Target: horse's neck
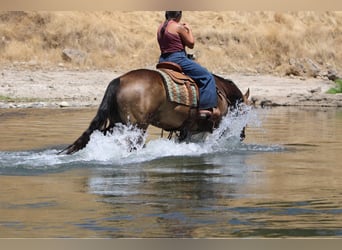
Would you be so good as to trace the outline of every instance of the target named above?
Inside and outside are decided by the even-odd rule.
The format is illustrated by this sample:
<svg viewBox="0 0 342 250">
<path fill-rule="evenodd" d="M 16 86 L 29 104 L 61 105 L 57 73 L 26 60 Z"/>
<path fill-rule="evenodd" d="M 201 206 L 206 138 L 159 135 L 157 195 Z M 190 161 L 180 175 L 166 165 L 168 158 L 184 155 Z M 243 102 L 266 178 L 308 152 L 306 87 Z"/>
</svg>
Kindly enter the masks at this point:
<svg viewBox="0 0 342 250">
<path fill-rule="evenodd" d="M 227 100 L 232 104 L 236 103 L 236 101 L 237 101 L 243 97 L 242 93 L 234 83 L 234 82 L 228 79 L 226 79 L 216 75 L 215 75 L 216 85 L 218 89 L 218 90 L 224 93 Z"/>
</svg>

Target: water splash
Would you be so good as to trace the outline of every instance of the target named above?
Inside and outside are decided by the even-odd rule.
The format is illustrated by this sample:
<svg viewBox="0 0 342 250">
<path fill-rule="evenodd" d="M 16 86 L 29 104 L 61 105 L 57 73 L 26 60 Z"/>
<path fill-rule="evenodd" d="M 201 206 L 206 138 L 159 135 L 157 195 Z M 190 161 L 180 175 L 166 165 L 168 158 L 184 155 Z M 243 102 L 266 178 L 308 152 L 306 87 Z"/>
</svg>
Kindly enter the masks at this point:
<svg viewBox="0 0 342 250">
<path fill-rule="evenodd" d="M 58 149 L 50 149 L 30 151 L 14 152 L 0 152 L 0 174 L 4 171 L 15 172 L 21 169 L 33 171 L 50 171 L 59 170 L 67 168 L 80 167 L 91 165 L 120 165 L 150 161 L 155 159 L 173 156 L 198 156 L 215 153 L 231 151 L 271 151 L 280 149 L 272 146 L 247 145 L 240 142 L 240 131 L 247 125 L 256 127 L 261 126 L 261 122 L 256 113 L 251 107 L 242 104 L 236 111 L 230 112 L 223 119 L 219 127 L 211 134 L 206 135 L 201 142 L 195 143 L 179 143 L 174 140 L 160 139 L 146 141 L 147 136 L 143 134 L 141 130 L 131 125 L 127 126 L 123 125 L 119 125 L 114 128 L 113 132 L 104 135 L 97 130 L 93 133 L 87 146 L 83 149 L 73 155 L 57 155 Z M 133 148 L 137 149 L 132 151 Z"/>
<path fill-rule="evenodd" d="M 111 134 L 105 135 L 99 132 L 93 133 L 90 141 L 86 148 L 81 152 L 83 160 L 111 161 L 122 164 L 127 163 L 147 161 L 157 158 L 172 156 L 196 156 L 224 151 L 231 150 L 241 147 L 240 136 L 241 130 L 249 123 L 256 118 L 251 106 L 241 105 L 238 109 L 227 114 L 223 119 L 219 127 L 212 134 L 208 134 L 202 138 L 202 141 L 194 143 L 179 143 L 174 140 L 161 139 L 153 140 L 146 142 L 146 137 L 143 135 L 141 130 L 133 126 L 127 126 L 121 125 L 115 130 Z M 136 138 L 142 138 L 145 143 L 144 147 L 141 146 Z M 139 149 L 135 151 L 129 151 L 133 147 Z"/>
<path fill-rule="evenodd" d="M 142 130 L 132 125 L 117 124 L 117 126 L 113 128 L 112 132 L 105 135 L 98 131 L 93 132 L 90 138 L 90 140 L 85 149 L 81 150 L 79 153 L 84 161 L 101 161 L 108 162 L 106 161 L 114 162 L 121 159 L 126 159 L 131 157 L 132 152 L 141 150 L 146 141 L 146 137 Z"/>
</svg>

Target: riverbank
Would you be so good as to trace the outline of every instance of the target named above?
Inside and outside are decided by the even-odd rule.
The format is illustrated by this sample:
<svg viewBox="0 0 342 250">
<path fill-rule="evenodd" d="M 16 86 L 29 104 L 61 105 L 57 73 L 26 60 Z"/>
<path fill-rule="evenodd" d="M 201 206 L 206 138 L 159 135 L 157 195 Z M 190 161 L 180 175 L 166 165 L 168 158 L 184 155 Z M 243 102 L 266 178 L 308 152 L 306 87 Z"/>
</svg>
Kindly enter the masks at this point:
<svg viewBox="0 0 342 250">
<path fill-rule="evenodd" d="M 120 72 L 105 70 L 90 70 L 86 71 L 66 69 L 62 67 L 54 69 L 23 69 L 11 67 L 0 70 L 0 108 L 36 108 L 97 107 L 100 103 L 107 86 L 110 81 L 123 73 Z M 268 75 L 231 74 L 222 76 L 233 80 L 244 94 L 249 87 L 250 91 L 250 99 L 255 105 L 286 106 L 307 106 L 330 107 L 342 107 L 342 94 L 327 94 L 326 91 L 336 85 L 332 80 L 321 78 L 287 77 L 279 77 Z"/>
</svg>

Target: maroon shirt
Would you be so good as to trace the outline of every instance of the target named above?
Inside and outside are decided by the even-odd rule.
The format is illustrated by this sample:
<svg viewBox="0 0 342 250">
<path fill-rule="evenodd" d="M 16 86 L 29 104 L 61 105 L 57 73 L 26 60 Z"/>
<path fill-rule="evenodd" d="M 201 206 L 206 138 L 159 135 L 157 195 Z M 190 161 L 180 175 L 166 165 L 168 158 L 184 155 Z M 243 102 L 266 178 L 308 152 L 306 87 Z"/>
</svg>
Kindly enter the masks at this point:
<svg viewBox="0 0 342 250">
<path fill-rule="evenodd" d="M 163 25 L 162 23 L 158 31 L 157 37 L 160 49 L 162 54 L 176 52 L 185 50 L 185 47 L 181 39 L 181 37 L 177 34 L 173 34 L 167 31 L 167 26 L 163 35 L 161 33 L 161 28 Z M 170 22 L 175 22 L 172 20 L 170 20 L 168 24 L 168 26 Z"/>
</svg>

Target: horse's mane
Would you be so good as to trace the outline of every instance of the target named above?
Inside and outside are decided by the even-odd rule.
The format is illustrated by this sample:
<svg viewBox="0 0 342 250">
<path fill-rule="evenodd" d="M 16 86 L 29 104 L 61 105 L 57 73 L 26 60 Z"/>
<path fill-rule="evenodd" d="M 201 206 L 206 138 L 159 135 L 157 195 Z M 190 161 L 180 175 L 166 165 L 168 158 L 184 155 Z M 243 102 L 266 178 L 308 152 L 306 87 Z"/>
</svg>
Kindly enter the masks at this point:
<svg viewBox="0 0 342 250">
<path fill-rule="evenodd" d="M 222 77 L 215 74 L 214 75 L 216 82 L 217 89 L 225 93 L 226 96 L 232 105 L 234 105 L 239 102 L 242 102 L 243 100 L 243 95 L 239 88 L 236 85 L 231 79 L 227 79 Z"/>
<path fill-rule="evenodd" d="M 226 83 L 234 85 L 234 87 L 236 87 L 237 89 L 237 87 L 234 82 L 230 79 L 225 78 L 216 74 L 213 74 L 215 78 L 217 78 L 222 81 Z"/>
</svg>

